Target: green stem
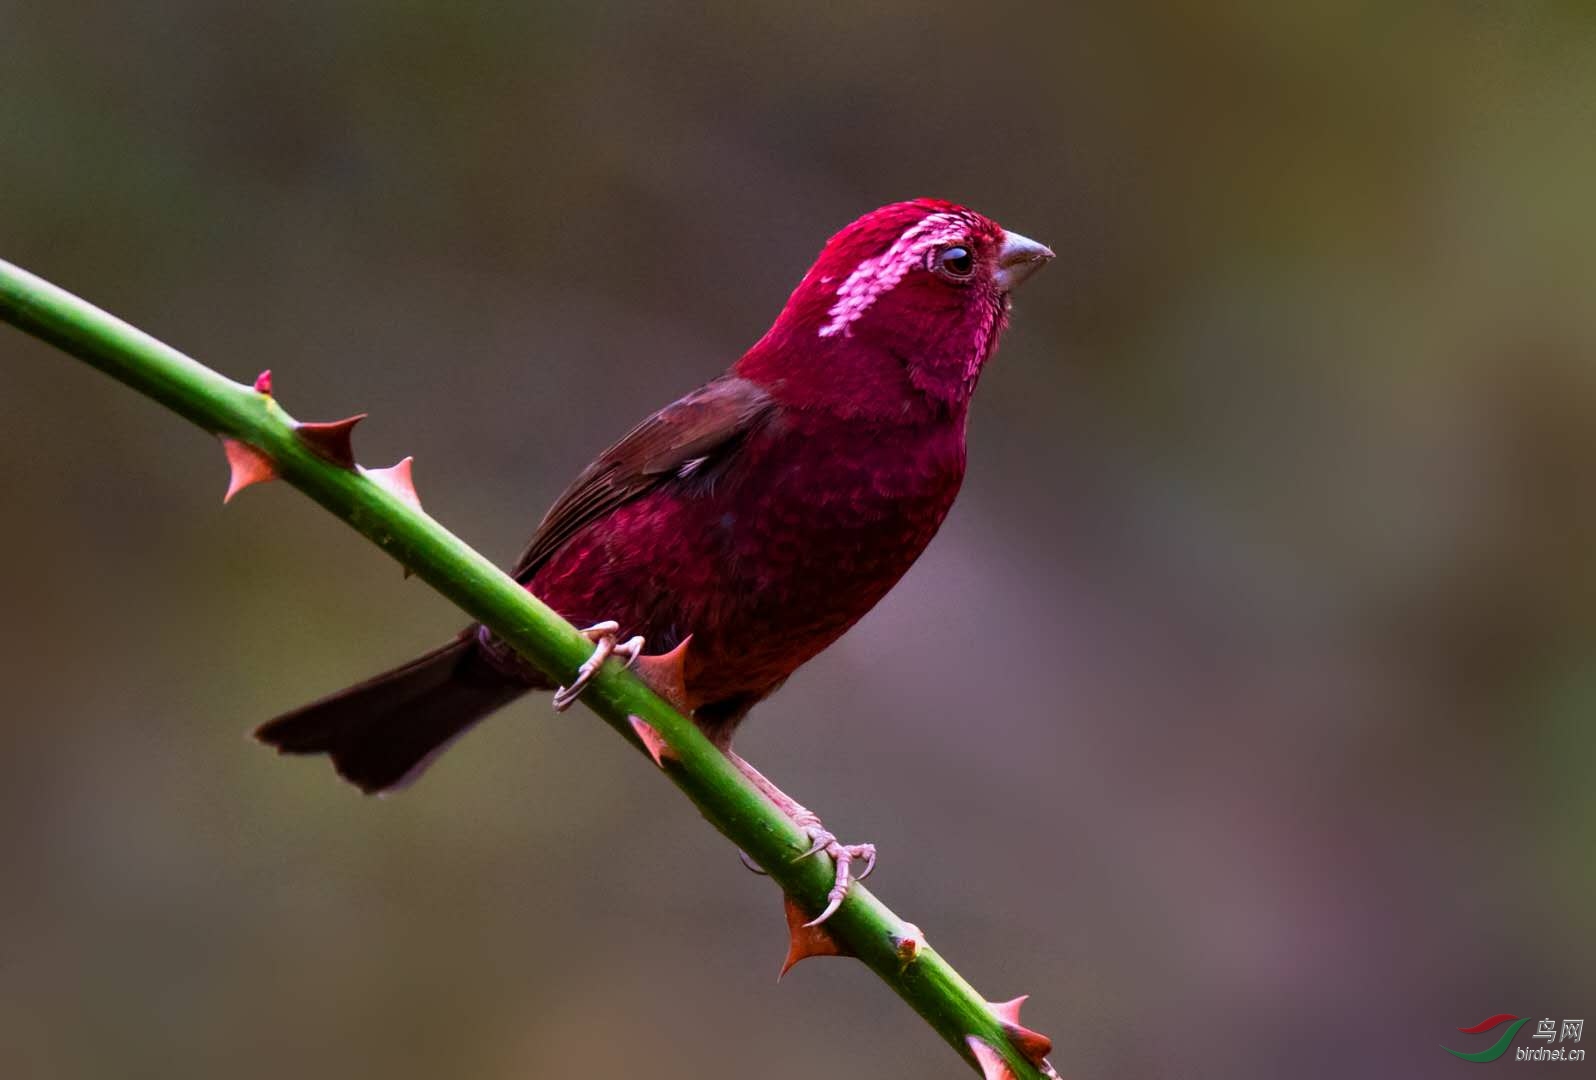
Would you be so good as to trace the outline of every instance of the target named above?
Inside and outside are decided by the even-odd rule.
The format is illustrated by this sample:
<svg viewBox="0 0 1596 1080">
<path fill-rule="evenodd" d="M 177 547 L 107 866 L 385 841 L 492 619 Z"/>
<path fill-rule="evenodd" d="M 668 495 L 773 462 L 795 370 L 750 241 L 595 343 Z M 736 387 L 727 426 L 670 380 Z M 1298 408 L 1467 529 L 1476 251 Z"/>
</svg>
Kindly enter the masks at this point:
<svg viewBox="0 0 1596 1080">
<path fill-rule="evenodd" d="M 0 259 L 0 318 L 101 370 L 209 432 L 234 437 L 265 453 L 283 478 L 368 538 L 474 619 L 486 625 L 553 679 L 568 682 L 592 647 L 572 626 L 458 537 L 357 470 L 343 469 L 312 452 L 294 433 L 295 421 L 268 395 L 228 379 L 126 323 L 22 269 Z M 821 909 L 834 869 L 826 858 L 793 859 L 807 844 L 796 826 L 731 764 L 691 722 L 611 660 L 581 699 L 629 741 L 639 744 L 628 718 L 634 715 L 656 728 L 679 759 L 664 771 L 718 830 L 744 851 L 809 912 Z M 1020 1080 L 1046 1077 L 1011 1045 L 985 1000 L 933 949 L 926 945 L 907 963 L 896 948 L 913 928 L 857 883 L 827 926 L 833 937 L 861 959 L 972 1065 L 965 1038 L 974 1034 L 998 1050 Z"/>
</svg>

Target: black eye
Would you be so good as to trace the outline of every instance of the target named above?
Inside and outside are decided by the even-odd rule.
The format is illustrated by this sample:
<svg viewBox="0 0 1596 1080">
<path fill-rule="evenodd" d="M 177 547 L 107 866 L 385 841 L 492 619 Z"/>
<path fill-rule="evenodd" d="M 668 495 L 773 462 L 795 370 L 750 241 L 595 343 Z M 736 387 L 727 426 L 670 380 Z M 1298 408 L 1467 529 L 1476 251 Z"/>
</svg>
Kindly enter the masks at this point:
<svg viewBox="0 0 1596 1080">
<path fill-rule="evenodd" d="M 973 271 L 973 254 L 966 246 L 954 245 L 941 250 L 937 257 L 937 265 L 946 276 L 957 279 L 969 278 Z"/>
</svg>

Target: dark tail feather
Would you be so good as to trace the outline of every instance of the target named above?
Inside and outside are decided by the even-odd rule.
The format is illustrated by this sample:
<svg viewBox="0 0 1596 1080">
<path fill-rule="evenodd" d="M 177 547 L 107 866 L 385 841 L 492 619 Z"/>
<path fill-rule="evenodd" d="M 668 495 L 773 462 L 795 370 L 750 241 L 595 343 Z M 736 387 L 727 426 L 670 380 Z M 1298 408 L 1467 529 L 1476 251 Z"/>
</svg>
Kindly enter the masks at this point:
<svg viewBox="0 0 1596 1080">
<path fill-rule="evenodd" d="M 397 668 L 276 718 L 257 729 L 254 736 L 285 754 L 329 754 L 338 773 L 368 793 L 391 791 L 415 779 L 452 742 L 479 721 L 527 691 L 528 685 L 508 678 L 485 662 L 472 633 Z"/>
</svg>

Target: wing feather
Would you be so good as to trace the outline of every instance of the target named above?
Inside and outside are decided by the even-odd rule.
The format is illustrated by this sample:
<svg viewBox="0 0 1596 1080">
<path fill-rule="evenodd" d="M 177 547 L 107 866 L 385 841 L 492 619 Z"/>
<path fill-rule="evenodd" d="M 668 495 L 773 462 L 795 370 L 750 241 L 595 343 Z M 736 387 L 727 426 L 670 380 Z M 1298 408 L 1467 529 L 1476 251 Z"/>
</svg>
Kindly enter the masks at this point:
<svg viewBox="0 0 1596 1080">
<path fill-rule="evenodd" d="M 756 383 L 734 376 L 726 376 L 713 381 L 648 417 L 582 472 L 549 510 L 512 573 L 517 580 L 526 583 L 565 542 L 586 525 L 663 483 L 682 478 L 678 475 L 689 462 L 702 459 L 685 473 L 702 472 L 713 458 L 728 451 L 769 413 L 773 401 Z"/>
</svg>

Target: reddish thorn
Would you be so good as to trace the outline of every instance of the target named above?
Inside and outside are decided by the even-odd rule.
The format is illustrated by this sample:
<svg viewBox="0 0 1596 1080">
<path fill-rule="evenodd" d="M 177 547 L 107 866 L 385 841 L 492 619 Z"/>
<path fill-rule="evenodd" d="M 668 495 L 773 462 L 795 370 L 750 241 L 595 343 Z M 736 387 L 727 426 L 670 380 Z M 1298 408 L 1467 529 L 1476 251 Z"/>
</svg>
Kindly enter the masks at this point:
<svg viewBox="0 0 1596 1080">
<path fill-rule="evenodd" d="M 785 911 L 790 940 L 788 953 L 778 976 L 778 981 L 794 966 L 800 961 L 813 956 L 852 956 L 823 926 L 807 926 L 808 916 L 792 897 L 784 897 Z"/>
<path fill-rule="evenodd" d="M 1020 1009 L 1028 999 L 1029 995 L 1022 995 L 1005 1002 L 988 1002 L 989 1009 L 1003 1022 L 1016 1025 L 1020 1023 Z"/>
<path fill-rule="evenodd" d="M 1004 1023 L 1002 1027 L 1011 1044 L 1029 1061 L 1034 1065 L 1041 1067 L 1052 1050 L 1052 1041 L 1048 1036 L 1017 1024 Z"/>
<path fill-rule="evenodd" d="M 628 720 L 634 732 L 650 756 L 658 767 L 663 768 L 665 760 L 676 760 L 677 756 L 668 744 L 654 727 L 635 715 L 629 715 Z"/>
<path fill-rule="evenodd" d="M 412 465 L 414 458 L 407 456 L 393 466 L 381 469 L 366 470 L 366 475 L 388 491 L 418 510 L 422 509 L 420 500 L 414 486 Z"/>
<path fill-rule="evenodd" d="M 1030 1061 L 1040 1067 L 1052 1048 L 1051 1039 L 1047 1036 L 1023 1026 L 1020 1020 L 1020 1009 L 1028 999 L 1028 995 L 1022 995 L 1009 1001 L 999 1003 L 989 1002 L 989 1007 L 998 1018 L 1006 1035 L 1014 1046 Z"/>
<path fill-rule="evenodd" d="M 639 656 L 633 667 L 638 675 L 650 689 L 673 705 L 678 711 L 689 712 L 698 704 L 692 700 L 688 692 L 685 679 L 685 661 L 692 635 L 688 635 L 674 649 L 664 654 Z"/>
<path fill-rule="evenodd" d="M 362 413 L 336 421 L 326 422 L 302 423 L 297 425 L 296 434 L 311 449 L 321 457 L 345 468 L 353 468 L 355 464 L 351 440 L 351 434 L 354 427 L 369 414 Z"/>
<path fill-rule="evenodd" d="M 981 1069 L 985 1080 L 1018 1080 L 1017 1075 L 1000 1054 L 989 1044 L 977 1036 L 969 1034 L 965 1041 L 976 1062 Z"/>
<path fill-rule="evenodd" d="M 253 385 L 253 389 L 258 393 L 268 396 L 272 394 L 272 375 L 270 369 L 262 371 L 256 378 Z"/>
<path fill-rule="evenodd" d="M 251 446 L 231 437 L 220 436 L 230 470 L 229 486 L 224 496 L 224 504 L 230 502 L 235 495 L 251 485 L 268 481 L 278 476 L 277 468 L 263 453 Z"/>
</svg>

